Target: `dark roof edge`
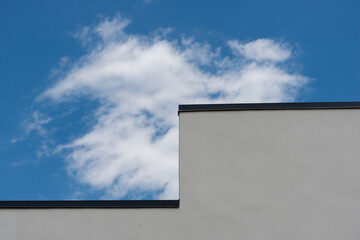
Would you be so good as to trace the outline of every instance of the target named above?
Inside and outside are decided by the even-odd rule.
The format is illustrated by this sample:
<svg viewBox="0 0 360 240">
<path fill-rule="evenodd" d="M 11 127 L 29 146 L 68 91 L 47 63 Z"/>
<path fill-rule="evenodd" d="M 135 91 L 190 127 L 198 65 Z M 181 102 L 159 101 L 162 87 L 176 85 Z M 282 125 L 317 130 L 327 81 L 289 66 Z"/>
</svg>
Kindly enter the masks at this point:
<svg viewBox="0 0 360 240">
<path fill-rule="evenodd" d="M 288 103 L 250 103 L 232 104 L 234 103 L 228 104 L 180 104 L 178 113 L 183 112 L 213 111 L 224 111 L 247 110 L 296 110 L 319 109 L 360 109 L 360 102 L 295 102 L 291 103 L 287 102 Z"/>
<path fill-rule="evenodd" d="M 0 201 L 0 209 L 3 208 L 179 208 L 180 200 L 57 200 L 43 201 Z"/>
</svg>

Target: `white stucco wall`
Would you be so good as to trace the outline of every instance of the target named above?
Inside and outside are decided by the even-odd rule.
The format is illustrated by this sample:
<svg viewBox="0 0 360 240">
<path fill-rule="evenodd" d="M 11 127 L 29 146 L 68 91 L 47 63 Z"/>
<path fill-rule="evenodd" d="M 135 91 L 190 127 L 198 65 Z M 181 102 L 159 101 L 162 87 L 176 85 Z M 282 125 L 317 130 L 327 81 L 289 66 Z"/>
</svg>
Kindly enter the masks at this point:
<svg viewBox="0 0 360 240">
<path fill-rule="evenodd" d="M 193 210 L 193 218 L 197 217 L 199 223 L 197 227 L 223 236 L 211 237 L 207 239 L 285 240 L 323 239 L 330 240 L 359 239 L 360 233 L 360 110 L 351 109 L 345 110 L 282 110 L 260 111 L 198 112 L 180 113 L 181 206 Z"/>
<path fill-rule="evenodd" d="M 296 110 L 180 112 L 180 209 L 0 209 L 0 239 L 172 239 L 200 239 L 289 240 L 321 239 L 332 240 L 357 240 L 360 235 L 360 163 L 358 154 L 360 147 L 360 109 Z"/>
</svg>

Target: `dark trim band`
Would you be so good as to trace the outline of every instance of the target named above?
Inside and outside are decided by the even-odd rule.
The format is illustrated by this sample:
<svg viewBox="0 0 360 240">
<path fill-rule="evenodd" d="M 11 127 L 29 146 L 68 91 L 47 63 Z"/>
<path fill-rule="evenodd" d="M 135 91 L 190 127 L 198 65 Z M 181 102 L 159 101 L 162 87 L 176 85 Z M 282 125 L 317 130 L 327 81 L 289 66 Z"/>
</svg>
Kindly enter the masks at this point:
<svg viewBox="0 0 360 240">
<path fill-rule="evenodd" d="M 0 201 L 0 208 L 179 208 L 179 200 L 65 200 L 57 201 Z"/>
<path fill-rule="evenodd" d="M 246 110 L 295 110 L 318 109 L 360 109 L 360 102 L 305 102 L 301 103 L 297 102 L 295 103 L 256 103 L 234 104 L 183 104 L 179 105 L 179 109 L 178 113 L 183 112 L 213 111 L 223 111 Z"/>
</svg>

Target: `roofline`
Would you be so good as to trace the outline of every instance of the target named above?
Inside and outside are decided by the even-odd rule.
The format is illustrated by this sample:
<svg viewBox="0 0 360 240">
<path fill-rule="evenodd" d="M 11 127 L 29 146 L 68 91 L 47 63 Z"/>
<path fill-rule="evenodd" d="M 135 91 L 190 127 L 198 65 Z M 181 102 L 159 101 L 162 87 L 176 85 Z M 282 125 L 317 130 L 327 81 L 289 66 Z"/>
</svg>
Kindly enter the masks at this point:
<svg viewBox="0 0 360 240">
<path fill-rule="evenodd" d="M 291 102 L 293 103 L 288 102 L 284 103 L 239 103 L 217 104 L 180 104 L 179 107 L 178 113 L 185 112 L 191 112 L 214 111 L 227 111 L 262 110 L 297 110 L 332 109 L 360 109 L 360 102 Z"/>
<path fill-rule="evenodd" d="M 0 201 L 0 208 L 179 208 L 179 204 L 180 200 L 62 200 L 30 201 L 24 200 L 26 201 Z"/>
</svg>

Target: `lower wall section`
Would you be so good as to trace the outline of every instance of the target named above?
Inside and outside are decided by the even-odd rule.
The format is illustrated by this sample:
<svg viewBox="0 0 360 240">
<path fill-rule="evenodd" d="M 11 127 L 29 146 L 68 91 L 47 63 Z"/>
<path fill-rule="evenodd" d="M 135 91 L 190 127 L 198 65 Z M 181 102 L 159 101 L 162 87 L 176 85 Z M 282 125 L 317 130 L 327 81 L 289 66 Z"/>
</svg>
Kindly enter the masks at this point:
<svg viewBox="0 0 360 240">
<path fill-rule="evenodd" d="M 179 209 L 2 209 L 0 212 L 0 239 L 9 240 L 18 239 L 31 240 L 52 239 L 56 240 L 71 239 L 83 240 L 102 239 L 178 239 L 184 229 L 182 229 L 179 216 Z"/>
</svg>

